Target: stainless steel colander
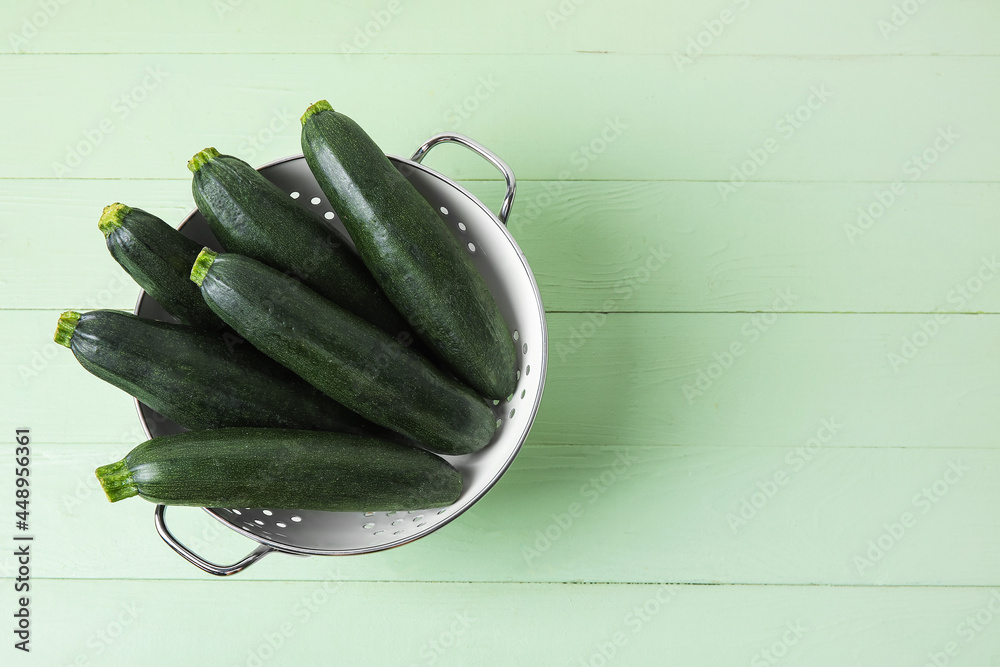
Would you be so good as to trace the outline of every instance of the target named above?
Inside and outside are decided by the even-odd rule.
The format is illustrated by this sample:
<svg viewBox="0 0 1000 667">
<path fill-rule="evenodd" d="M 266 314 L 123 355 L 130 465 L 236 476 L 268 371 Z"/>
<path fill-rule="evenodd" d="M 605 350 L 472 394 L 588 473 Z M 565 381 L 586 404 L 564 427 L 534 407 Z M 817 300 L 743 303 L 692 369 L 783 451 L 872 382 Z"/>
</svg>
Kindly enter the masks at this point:
<svg viewBox="0 0 1000 667">
<path fill-rule="evenodd" d="M 348 555 L 368 553 L 399 546 L 425 536 L 452 520 L 480 499 L 509 467 L 526 438 L 540 403 L 547 366 L 547 337 L 544 312 L 539 291 L 527 261 L 505 226 L 515 194 L 515 178 L 508 165 L 486 148 L 461 134 L 439 134 L 426 141 L 409 160 L 388 155 L 393 164 L 435 208 L 470 255 L 492 292 L 518 348 L 518 382 L 514 395 L 494 406 L 500 425 L 492 441 L 482 450 L 471 455 L 445 457 L 463 474 L 464 491 L 457 502 L 449 506 L 397 512 L 333 512 L 255 508 L 204 508 L 212 517 L 260 544 L 248 556 L 231 565 L 212 564 L 191 551 L 172 535 L 165 522 L 165 505 L 157 505 L 154 512 L 156 530 L 166 543 L 185 559 L 208 573 L 223 576 L 237 573 L 272 552 L 300 555 Z M 472 150 L 500 169 L 506 181 L 507 192 L 497 216 L 457 183 L 419 163 L 434 146 L 447 142 L 458 143 Z M 344 229 L 301 156 L 293 156 L 260 167 L 260 173 L 304 204 L 322 214 L 334 225 Z M 181 432 L 183 428 L 136 401 L 141 425 L 149 437 Z M 208 247 L 220 248 L 202 215 L 195 209 L 180 226 L 181 232 Z M 139 316 L 170 321 L 171 317 L 143 291 L 139 296 L 134 312 Z"/>
</svg>

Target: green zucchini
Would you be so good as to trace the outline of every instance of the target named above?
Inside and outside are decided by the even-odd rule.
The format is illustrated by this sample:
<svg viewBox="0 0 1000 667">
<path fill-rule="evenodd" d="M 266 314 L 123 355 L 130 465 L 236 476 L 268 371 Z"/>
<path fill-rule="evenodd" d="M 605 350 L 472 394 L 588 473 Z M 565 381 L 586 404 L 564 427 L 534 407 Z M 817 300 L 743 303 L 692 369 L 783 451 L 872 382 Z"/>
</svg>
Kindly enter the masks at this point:
<svg viewBox="0 0 1000 667">
<path fill-rule="evenodd" d="M 190 266 L 203 246 L 187 238 L 160 218 L 141 209 L 115 203 L 105 207 L 99 222 L 99 228 L 105 236 L 108 249 L 113 257 L 146 292 L 182 323 L 205 327 L 221 327 L 222 323 L 205 304 L 198 291 L 188 280 Z"/>
<path fill-rule="evenodd" d="M 502 399 L 513 393 L 516 385 L 517 354 L 512 337 L 493 297 L 468 254 L 431 205 L 394 167 L 371 138 L 350 118 L 334 111 L 325 100 L 308 107 L 302 118 L 301 148 L 312 172 L 352 238 L 361 257 L 390 300 L 420 336 L 455 374 L 488 398 Z"/>
<path fill-rule="evenodd" d="M 294 279 L 252 259 L 234 254 L 217 254 L 205 248 L 192 267 L 191 279 L 201 287 L 202 295 L 213 311 L 258 349 L 299 375 L 318 389 L 369 420 L 411 438 L 438 453 L 459 455 L 479 450 L 489 442 L 496 428 L 495 416 L 484 400 L 464 384 L 435 367 L 430 361 L 367 322 L 327 300 Z"/>
<path fill-rule="evenodd" d="M 172 505 L 299 510 L 354 511 L 416 510 L 453 504 L 462 491 L 462 475 L 445 460 L 424 450 L 364 436 L 284 429 L 227 428 L 198 431 L 154 438 L 138 445 L 120 461 L 97 468 L 96 474 L 111 503 L 137 495 L 151 502 Z"/>
<path fill-rule="evenodd" d="M 403 335 L 410 327 L 395 309 L 343 235 L 316 214 L 298 203 L 247 163 L 235 157 L 221 154 L 214 148 L 207 148 L 194 156 L 188 165 L 193 174 L 192 187 L 195 202 L 214 233 L 227 251 L 251 257 L 292 275 L 322 295 L 394 336 Z M 189 272 L 193 259 L 186 266 Z"/>
<path fill-rule="evenodd" d="M 60 316 L 54 340 L 71 349 L 83 367 L 96 376 L 125 391 L 165 417 L 191 429 L 237 426 L 277 427 L 337 431 L 383 436 L 387 433 L 324 395 L 283 367 L 231 334 L 205 331 L 186 326 L 145 319 L 120 311 L 98 310 L 82 314 L 68 310 Z"/>
</svg>

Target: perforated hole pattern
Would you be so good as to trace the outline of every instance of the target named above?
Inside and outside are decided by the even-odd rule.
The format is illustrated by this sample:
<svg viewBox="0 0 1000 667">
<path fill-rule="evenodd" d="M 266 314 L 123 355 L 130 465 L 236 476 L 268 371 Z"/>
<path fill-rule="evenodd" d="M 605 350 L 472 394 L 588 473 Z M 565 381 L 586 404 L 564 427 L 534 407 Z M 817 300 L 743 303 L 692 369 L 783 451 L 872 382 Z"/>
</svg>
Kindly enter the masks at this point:
<svg viewBox="0 0 1000 667">
<path fill-rule="evenodd" d="M 425 517 L 430 513 L 432 521 L 447 514 L 448 508 L 406 511 L 407 519 L 396 518 L 399 512 L 363 512 L 357 524 L 359 530 L 374 536 L 381 536 L 391 529 L 394 536 L 404 535 L 407 531 L 424 528 L 429 522 Z M 288 537 L 283 530 L 288 528 L 290 522 L 296 524 L 303 522 L 302 512 L 265 509 L 241 508 L 219 509 L 230 515 L 232 522 L 256 533 L 272 534 L 278 538 Z M 527 397 L 526 388 L 507 397 L 502 406 L 498 401 L 493 401 L 494 405 L 499 405 L 498 413 L 507 415 L 507 419 L 513 419 L 516 413 L 515 402 L 523 402 Z M 322 214 L 327 221 L 333 221 L 337 217 L 321 193 L 308 198 L 308 204 Z M 454 219 L 445 205 L 438 209 L 447 223 L 452 225 L 463 234 L 469 230 L 465 223 Z M 477 252 L 477 246 L 471 241 L 463 246 L 470 254 Z M 289 195 L 294 199 L 303 199 L 303 193 L 293 190 Z M 516 329 L 511 333 L 513 341 L 520 341 L 520 332 Z M 521 347 L 522 361 L 528 350 L 527 343 L 523 343 Z M 504 419 L 498 416 L 497 429 L 503 428 Z M 530 366 L 524 366 L 524 376 L 530 374 Z M 518 381 L 522 377 L 520 368 L 517 372 Z M 271 531 L 260 529 L 273 527 Z"/>
<path fill-rule="evenodd" d="M 515 243 L 481 203 L 445 177 L 412 162 L 390 157 L 396 166 L 436 208 L 486 280 L 510 327 L 519 354 L 516 390 L 503 401 L 492 401 L 498 428 L 493 441 L 479 453 L 457 457 L 444 457 L 462 473 L 464 490 L 460 499 L 453 506 L 404 512 L 351 512 L 288 511 L 271 508 L 205 508 L 210 514 L 249 537 L 293 553 L 328 555 L 372 552 L 423 536 L 468 508 L 489 489 L 516 454 L 524 440 L 540 398 L 546 359 L 544 315 L 532 275 Z M 261 173 L 302 205 L 314 210 L 331 225 L 344 229 L 320 191 L 303 158 L 293 157 L 260 168 Z M 180 432 L 184 429 L 137 402 L 142 425 L 151 437 Z M 197 209 L 179 226 L 182 233 L 203 245 L 220 248 Z M 169 319 L 168 313 L 142 292 L 135 311 L 138 316 L 153 319 Z"/>
</svg>

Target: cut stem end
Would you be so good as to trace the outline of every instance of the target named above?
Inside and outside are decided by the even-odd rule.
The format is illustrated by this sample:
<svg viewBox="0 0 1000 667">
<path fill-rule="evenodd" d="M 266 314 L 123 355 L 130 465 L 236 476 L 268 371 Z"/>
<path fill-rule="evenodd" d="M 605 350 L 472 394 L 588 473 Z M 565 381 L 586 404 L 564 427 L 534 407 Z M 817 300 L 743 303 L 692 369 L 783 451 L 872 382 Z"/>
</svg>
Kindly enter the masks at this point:
<svg viewBox="0 0 1000 667">
<path fill-rule="evenodd" d="M 104 208 L 98 224 L 99 228 L 106 238 L 115 230 L 122 226 L 123 218 L 132 211 L 132 207 L 116 202 Z"/>
<path fill-rule="evenodd" d="M 219 254 L 206 247 L 200 252 L 195 261 L 191 270 L 190 279 L 200 287 L 202 284 L 211 266 Z"/>
<path fill-rule="evenodd" d="M 307 108 L 300 120 L 303 125 L 305 124 L 309 117 L 321 111 L 333 111 L 333 109 L 329 102 L 325 100 L 320 100 Z"/>
<path fill-rule="evenodd" d="M 52 339 L 57 343 L 70 349 L 70 342 L 81 315 L 78 311 L 65 311 L 60 315 L 55 333 Z"/>
<path fill-rule="evenodd" d="M 213 159 L 220 156 L 220 153 L 213 147 L 208 147 L 194 155 L 187 165 L 190 171 L 196 174 L 202 166 Z"/>
<path fill-rule="evenodd" d="M 124 459 L 117 462 L 97 468 L 95 473 L 110 502 L 116 502 L 139 494 L 138 489 L 132 478 L 132 474 Z"/>
</svg>

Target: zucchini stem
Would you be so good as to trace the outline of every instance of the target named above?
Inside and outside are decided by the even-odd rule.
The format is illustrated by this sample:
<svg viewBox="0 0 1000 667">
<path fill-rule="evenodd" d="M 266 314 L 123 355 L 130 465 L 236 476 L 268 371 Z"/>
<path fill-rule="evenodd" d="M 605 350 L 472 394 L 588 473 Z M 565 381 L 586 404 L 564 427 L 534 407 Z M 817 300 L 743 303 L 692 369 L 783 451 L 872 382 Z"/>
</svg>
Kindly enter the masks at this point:
<svg viewBox="0 0 1000 667">
<path fill-rule="evenodd" d="M 104 208 L 98 224 L 99 228 L 106 238 L 115 230 L 121 227 L 124 216 L 129 214 L 132 210 L 129 206 L 116 202 Z"/>
<path fill-rule="evenodd" d="M 191 172 L 196 173 L 205 164 L 215 158 L 220 156 L 220 154 L 215 147 L 208 147 L 197 153 L 189 161 L 187 166 Z"/>
<path fill-rule="evenodd" d="M 78 311 L 65 311 L 60 315 L 55 333 L 52 339 L 57 343 L 69 348 L 72 337 L 81 315 Z"/>
<path fill-rule="evenodd" d="M 191 270 L 190 279 L 199 286 L 201 286 L 211 266 L 219 254 L 206 247 L 200 252 L 195 261 Z"/>
<path fill-rule="evenodd" d="M 333 108 L 327 100 L 320 100 L 309 106 L 301 117 L 301 122 L 304 126 L 309 117 L 321 111 L 333 111 Z"/>
<path fill-rule="evenodd" d="M 139 494 L 131 473 L 124 459 L 117 462 L 97 468 L 95 473 L 110 502 L 116 502 Z"/>
</svg>

